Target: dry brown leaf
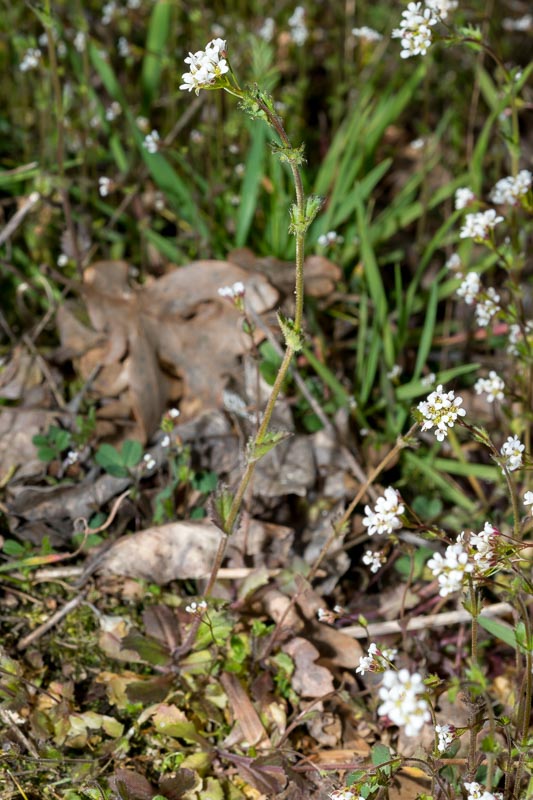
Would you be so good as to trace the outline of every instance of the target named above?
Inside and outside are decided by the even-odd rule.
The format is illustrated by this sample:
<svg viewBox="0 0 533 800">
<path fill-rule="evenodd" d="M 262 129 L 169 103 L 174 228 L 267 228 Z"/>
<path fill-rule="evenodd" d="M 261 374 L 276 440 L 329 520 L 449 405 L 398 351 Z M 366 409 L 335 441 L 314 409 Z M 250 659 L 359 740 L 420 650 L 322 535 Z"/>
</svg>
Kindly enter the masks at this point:
<svg viewBox="0 0 533 800">
<path fill-rule="evenodd" d="M 238 367 L 238 359 L 249 347 L 249 338 L 242 332 L 241 315 L 233 306 L 218 295 L 219 287 L 241 281 L 245 284 L 247 303 L 259 315 L 275 305 L 278 294 L 261 275 L 248 273 L 230 262 L 205 260 L 183 266 L 146 285 L 130 287 L 128 281 L 129 265 L 121 261 L 100 261 L 88 267 L 84 274 L 83 296 L 92 327 L 87 329 L 75 317 L 70 309 L 66 309 L 57 317 L 61 341 L 60 357 L 79 355 L 77 365 L 82 377 L 87 380 L 98 366 L 100 370 L 91 389 L 105 398 L 114 397 L 126 402 L 136 422 L 136 429 L 127 431 L 129 437 L 145 441 L 157 427 L 168 402 L 176 396 L 175 380 L 183 379 L 182 414 L 191 416 L 206 408 L 220 407 L 225 383 Z"/>
<path fill-rule="evenodd" d="M 209 521 L 202 520 L 176 522 L 161 526 L 156 526 L 122 538 L 106 553 L 99 569 L 104 574 L 113 574 L 139 578 L 161 585 L 177 579 L 197 579 L 209 575 L 221 536 L 219 529 Z"/>
<path fill-rule="evenodd" d="M 43 463 L 37 459 L 37 452 L 32 440 L 34 435 L 39 433 L 55 420 L 54 416 L 48 412 L 36 409 L 5 409 L 0 412 L 0 483 L 18 468 L 23 467 L 19 472 L 20 476 L 34 476 L 43 472 Z"/>
<path fill-rule="evenodd" d="M 220 675 L 220 682 L 228 698 L 229 704 L 235 721 L 240 729 L 241 735 L 239 741 L 243 741 L 249 746 L 257 745 L 261 741 L 270 746 L 267 733 L 261 721 L 259 716 L 248 695 L 236 675 L 224 672 Z"/>
<path fill-rule="evenodd" d="M 295 670 L 291 681 L 293 689 L 302 697 L 318 698 L 328 694 L 334 690 L 333 677 L 329 670 L 315 663 L 320 656 L 319 652 L 307 639 L 296 637 L 283 646 L 283 651 L 290 655 L 295 664 Z"/>
<path fill-rule="evenodd" d="M 247 270 L 264 274 L 274 286 L 287 295 L 292 293 L 294 288 L 294 262 L 280 260 L 270 256 L 259 258 L 249 248 L 240 248 L 230 252 L 228 256 L 229 260 Z M 308 296 L 319 297 L 325 297 L 331 293 L 342 276 L 342 272 L 339 266 L 322 256 L 309 256 L 304 263 L 305 292 Z"/>
</svg>

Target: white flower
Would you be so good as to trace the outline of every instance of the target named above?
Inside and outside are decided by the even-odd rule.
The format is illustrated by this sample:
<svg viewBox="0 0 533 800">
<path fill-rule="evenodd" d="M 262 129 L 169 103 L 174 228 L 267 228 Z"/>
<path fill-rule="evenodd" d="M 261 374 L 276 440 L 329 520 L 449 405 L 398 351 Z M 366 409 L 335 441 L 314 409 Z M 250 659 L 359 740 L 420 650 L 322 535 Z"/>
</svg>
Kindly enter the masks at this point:
<svg viewBox="0 0 533 800">
<path fill-rule="evenodd" d="M 264 40 L 268 42 L 272 41 L 275 31 L 275 23 L 273 17 L 267 17 L 258 31 L 258 36 Z"/>
<path fill-rule="evenodd" d="M 167 433 L 167 435 L 165 435 L 161 441 L 161 447 L 166 448 L 170 446 L 170 437 Z"/>
<path fill-rule="evenodd" d="M 185 607 L 185 611 L 190 614 L 201 614 L 207 610 L 207 603 L 204 599 L 198 603 L 194 601 Z"/>
<path fill-rule="evenodd" d="M 86 43 L 86 34 L 82 31 L 78 31 L 75 36 L 73 42 L 75 48 L 77 52 L 82 53 L 85 51 Z"/>
<path fill-rule="evenodd" d="M 438 385 L 436 390 L 430 394 L 426 400 L 419 403 L 417 408 L 424 418 L 421 430 L 424 431 L 434 428 L 435 435 L 438 441 L 443 441 L 459 416 L 465 416 L 466 413 L 464 409 L 460 407 L 463 401 L 461 397 L 455 397 L 453 389 L 445 393 L 442 385 Z"/>
<path fill-rule="evenodd" d="M 227 286 L 221 287 L 217 290 L 219 295 L 219 296 L 232 300 L 243 297 L 245 293 L 245 289 L 244 285 L 241 281 L 237 281 L 231 286 Z"/>
<path fill-rule="evenodd" d="M 116 10 L 116 2 L 113 0 L 108 1 L 103 7 L 102 12 L 102 24 L 109 25 L 112 20 L 114 14 Z"/>
<path fill-rule="evenodd" d="M 462 262 L 460 257 L 457 253 L 453 253 L 447 260 L 444 266 L 449 270 L 454 272 L 458 272 L 462 267 Z"/>
<path fill-rule="evenodd" d="M 288 24 L 291 30 L 291 36 L 294 43 L 298 46 L 302 46 L 306 41 L 308 37 L 308 32 L 305 20 L 305 9 L 301 6 L 297 6 L 288 21 Z"/>
<path fill-rule="evenodd" d="M 462 210 L 470 204 L 475 200 L 475 196 L 470 188 L 463 187 L 456 190 L 454 198 L 455 210 Z"/>
<path fill-rule="evenodd" d="M 320 246 L 324 247 L 336 244 L 342 244 L 345 239 L 334 231 L 330 231 L 325 234 L 320 235 L 317 240 L 317 242 Z"/>
<path fill-rule="evenodd" d="M 417 55 L 425 55 L 432 42 L 431 26 L 435 25 L 438 21 L 437 17 L 429 7 L 422 8 L 422 2 L 410 2 L 407 7 L 402 13 L 403 20 L 400 23 L 400 28 L 392 31 L 392 38 L 401 38 L 401 43 L 402 49 L 399 55 L 403 58 L 408 58 Z"/>
<path fill-rule="evenodd" d="M 319 608 L 317 612 L 317 617 L 319 622 L 324 622 L 330 624 L 334 622 L 336 618 L 336 614 L 328 609 L 324 608 Z"/>
<path fill-rule="evenodd" d="M 471 782 L 469 783 L 465 782 L 464 786 L 468 794 L 467 800 L 500 800 L 504 796 L 500 793 L 496 793 L 494 794 L 485 789 L 482 785 L 476 782 Z"/>
<path fill-rule="evenodd" d="M 421 696 L 425 690 L 421 675 L 417 673 L 410 674 L 406 668 L 399 671 L 386 670 L 383 676 L 383 683 L 379 690 L 379 697 L 382 702 L 378 709 L 378 714 L 389 718 L 394 725 L 405 726 L 405 734 L 410 737 L 418 735 L 425 722 L 429 721 L 431 717 L 427 701 Z"/>
<path fill-rule="evenodd" d="M 176 408 L 172 408 L 167 411 L 168 415 L 171 419 L 175 419 L 180 415 L 180 411 Z"/>
<path fill-rule="evenodd" d="M 388 487 L 385 491 L 383 496 L 378 499 L 373 510 L 369 506 L 365 506 L 365 517 L 362 522 L 364 526 L 368 528 L 368 535 L 371 536 L 375 534 L 381 535 L 386 534 L 391 534 L 402 525 L 400 517 L 404 512 L 405 508 L 401 501 L 399 494 L 392 487 Z"/>
<path fill-rule="evenodd" d="M 505 384 L 502 378 L 498 376 L 496 372 L 492 370 L 489 373 L 489 378 L 481 378 L 476 381 L 474 388 L 477 395 L 486 393 L 488 402 L 492 403 L 496 400 L 503 400 Z"/>
<path fill-rule="evenodd" d="M 459 233 L 461 238 L 472 238 L 476 240 L 484 240 L 488 238 L 491 230 L 505 218 L 498 216 L 494 209 L 490 209 L 483 212 L 468 214 L 467 213 L 464 224 Z"/>
<path fill-rule="evenodd" d="M 65 459 L 65 465 L 72 465 L 74 464 L 79 460 L 80 456 L 79 452 L 75 450 L 69 450 Z"/>
<path fill-rule="evenodd" d="M 480 291 L 481 287 L 480 276 L 475 272 L 469 272 L 464 278 L 462 282 L 456 291 L 458 296 L 463 298 L 466 304 L 471 305 L 475 302 L 476 298 Z"/>
<path fill-rule="evenodd" d="M 392 380 L 394 380 L 400 376 L 403 370 L 403 369 L 400 365 L 396 364 L 387 372 L 387 377 Z"/>
<path fill-rule="evenodd" d="M 128 57 L 130 55 L 131 51 L 130 45 L 128 41 L 125 36 L 120 36 L 118 40 L 117 45 L 118 51 L 120 56 L 124 58 Z"/>
<path fill-rule="evenodd" d="M 511 324 L 509 328 L 507 352 L 512 355 L 518 355 L 518 349 L 516 345 L 520 342 L 522 337 L 520 325 L 516 324 Z"/>
<path fill-rule="evenodd" d="M 185 63 L 189 65 L 190 71 L 182 75 L 183 83 L 179 86 L 180 90 L 190 91 L 194 90 L 197 95 L 200 89 L 213 85 L 223 75 L 229 72 L 229 66 L 225 58 L 226 52 L 226 41 L 220 38 L 216 38 L 208 43 L 204 51 L 198 51 L 195 53 L 189 53 L 188 57 L 184 59 Z"/>
<path fill-rule="evenodd" d="M 465 548 L 462 540 L 463 534 L 461 535 L 456 543 L 447 547 L 444 556 L 438 553 L 428 560 L 427 565 L 435 577 L 438 577 L 439 589 L 440 596 L 445 597 L 449 594 L 459 591 L 462 587 L 465 575 L 473 572 L 474 566 L 469 559 L 469 554 Z"/>
<path fill-rule="evenodd" d="M 21 62 L 20 63 L 19 68 L 21 72 L 25 72 L 37 68 L 42 55 L 40 49 L 36 48 L 29 48 L 25 53 Z"/>
<path fill-rule="evenodd" d="M 522 196 L 528 193 L 533 183 L 533 174 L 528 170 L 521 170 L 516 177 L 509 176 L 498 181 L 490 193 L 490 199 L 496 204 L 501 204 L 518 205 Z"/>
<path fill-rule="evenodd" d="M 496 564 L 498 558 L 497 547 L 500 535 L 498 530 L 493 527 L 489 522 L 485 522 L 483 531 L 477 534 L 471 533 L 469 543 L 473 550 L 474 565 L 477 571 L 481 573 L 485 572 Z"/>
<path fill-rule="evenodd" d="M 382 34 L 371 28 L 366 26 L 362 26 L 361 28 L 353 28 L 351 32 L 354 37 L 363 39 L 363 40 L 371 42 L 376 42 L 382 40 L 383 38 Z"/>
<path fill-rule="evenodd" d="M 370 567 L 370 573 L 377 573 L 381 567 L 381 566 L 384 561 L 382 554 L 378 552 L 370 550 L 366 550 L 362 558 L 362 563 Z"/>
<path fill-rule="evenodd" d="M 437 749 L 440 753 L 444 753 L 448 748 L 454 739 L 455 729 L 453 726 L 447 724 L 441 725 L 437 724 L 435 727 L 435 732 L 438 738 Z"/>
<path fill-rule="evenodd" d="M 429 387 L 434 385 L 436 380 L 436 376 L 435 373 L 431 372 L 426 375 L 421 377 L 420 381 L 423 386 L 425 387 Z"/>
<path fill-rule="evenodd" d="M 500 309 L 499 303 L 500 297 L 498 293 L 491 286 L 486 290 L 485 297 L 478 299 L 478 302 L 475 308 L 476 321 L 480 327 L 487 327 L 492 319 Z"/>
<path fill-rule="evenodd" d="M 141 132 L 145 133 L 148 131 L 149 127 L 149 119 L 141 115 L 140 115 L 138 116 L 137 116 L 135 121 L 136 125 Z"/>
<path fill-rule="evenodd" d="M 146 470 L 150 470 L 154 469 L 156 465 L 156 461 L 155 460 L 150 453 L 145 453 L 143 456 L 143 460 L 144 464 L 143 465 Z"/>
<path fill-rule="evenodd" d="M 437 15 L 440 20 L 445 20 L 448 16 L 449 12 L 456 10 L 458 6 L 458 0 L 425 0 L 426 6 L 432 10 Z"/>
<path fill-rule="evenodd" d="M 106 109 L 105 113 L 105 117 L 107 121 L 112 121 L 117 118 L 120 114 L 122 109 L 120 105 L 117 101 L 113 101 Z"/>
<path fill-rule="evenodd" d="M 533 15 L 527 14 L 515 19 L 513 18 L 504 18 L 502 24 L 504 29 L 508 31 L 521 31 L 519 32 L 528 31 L 533 25 Z"/>
<path fill-rule="evenodd" d="M 358 799 L 352 790 L 346 788 L 338 789 L 330 793 L 328 796 L 331 800 L 364 800 L 360 796 Z"/>
<path fill-rule="evenodd" d="M 101 176 L 98 180 L 99 189 L 99 193 L 101 197 L 107 197 L 111 191 L 111 187 L 112 183 L 110 178 L 103 176 Z"/>
<path fill-rule="evenodd" d="M 360 657 L 359 666 L 355 669 L 356 673 L 363 675 L 368 671 L 379 669 L 379 657 L 380 651 L 375 643 L 371 643 L 368 648 L 367 654 Z"/>
<path fill-rule="evenodd" d="M 523 502 L 525 506 L 528 506 L 533 505 L 533 491 L 526 491 L 524 495 Z"/>
<path fill-rule="evenodd" d="M 156 130 L 152 130 L 151 133 L 146 135 L 143 142 L 143 146 L 150 154 L 154 154 L 158 151 L 160 138 L 159 134 Z"/>
<path fill-rule="evenodd" d="M 62 253 L 58 256 L 57 261 L 57 266 L 62 267 L 66 266 L 68 263 L 69 259 L 67 254 L 63 253 Z"/>
<path fill-rule="evenodd" d="M 127 7 L 132 10 L 135 10 L 140 8 L 142 3 L 142 0 L 127 0 Z"/>
<path fill-rule="evenodd" d="M 525 447 L 516 435 L 514 436 L 509 436 L 506 441 L 502 446 L 500 452 L 505 458 L 505 465 L 509 471 L 514 471 L 520 468 L 523 462 L 522 453 L 525 449 Z"/>
</svg>

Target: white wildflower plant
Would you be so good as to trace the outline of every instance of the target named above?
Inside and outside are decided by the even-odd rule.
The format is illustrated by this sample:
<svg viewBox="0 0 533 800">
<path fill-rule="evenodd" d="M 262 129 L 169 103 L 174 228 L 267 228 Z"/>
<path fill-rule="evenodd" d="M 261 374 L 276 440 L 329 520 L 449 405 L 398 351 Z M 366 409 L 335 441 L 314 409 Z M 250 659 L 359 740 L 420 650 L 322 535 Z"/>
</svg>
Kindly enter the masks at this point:
<svg viewBox="0 0 533 800">
<path fill-rule="evenodd" d="M 447 547 L 444 556 L 438 553 L 428 560 L 427 565 L 434 577 L 438 579 L 439 591 L 440 597 L 446 597 L 450 594 L 460 591 L 462 588 L 467 575 L 473 572 L 474 566 L 471 560 L 463 538 L 463 534 L 461 534 L 456 543 Z"/>
<path fill-rule="evenodd" d="M 205 49 L 192 53 L 185 59 L 185 63 L 189 65 L 189 72 L 182 74 L 182 83 L 179 88 L 185 91 L 194 91 L 197 95 L 201 89 L 211 89 L 229 86 L 229 82 L 225 76 L 231 71 L 227 58 L 226 49 L 226 41 L 221 38 L 215 38 L 206 45 Z"/>
<path fill-rule="evenodd" d="M 368 505 L 365 506 L 365 516 L 362 521 L 367 530 L 369 536 L 390 534 L 402 527 L 401 517 L 404 512 L 405 508 L 397 491 L 393 487 L 388 487 L 385 491 L 383 496 L 378 499 L 373 509 Z"/>
<path fill-rule="evenodd" d="M 503 794 L 498 792 L 497 793 L 493 793 L 487 790 L 484 786 L 477 782 L 465 782 L 464 787 L 467 793 L 467 800 L 503 800 Z"/>
<path fill-rule="evenodd" d="M 466 411 L 461 407 L 463 401 L 460 395 L 456 397 L 454 391 L 452 390 L 446 392 L 440 383 L 435 391 L 431 392 L 427 399 L 418 404 L 417 409 L 422 421 L 421 431 L 432 430 L 437 440 L 441 442 L 447 437 L 449 430 L 453 428 L 458 418 L 466 415 Z"/>
<path fill-rule="evenodd" d="M 418 736 L 426 723 L 430 722 L 431 716 L 428 700 L 424 697 L 426 689 L 421 675 L 417 672 L 411 673 L 406 669 L 395 670 L 389 669 L 383 673 L 382 685 L 377 693 L 381 702 L 378 708 L 378 714 L 383 717 L 387 717 L 393 724 L 404 728 L 405 736 L 410 737 Z"/>
<path fill-rule="evenodd" d="M 504 396 L 505 383 L 501 377 L 493 370 L 491 370 L 487 378 L 479 378 L 474 385 L 474 391 L 479 395 L 485 394 L 488 402 L 491 403 L 504 400 Z"/>
<path fill-rule="evenodd" d="M 437 752 L 441 754 L 446 752 L 455 739 L 456 731 L 453 725 L 447 724 L 435 724 L 435 731 L 437 743 L 436 746 Z"/>
<path fill-rule="evenodd" d="M 477 241 L 484 241 L 489 239 L 493 234 L 494 228 L 504 220 L 503 216 L 497 214 L 496 210 L 492 209 L 481 212 L 467 214 L 463 226 L 460 230 L 459 234 L 460 238 L 471 238 Z"/>
<path fill-rule="evenodd" d="M 367 672 L 375 672 L 380 673 L 391 668 L 393 662 L 397 654 L 397 650 L 385 649 L 381 649 L 373 642 L 368 646 L 367 654 L 360 657 L 359 664 L 355 671 L 358 674 L 363 675 Z"/>
<path fill-rule="evenodd" d="M 513 436 L 509 436 L 502 446 L 500 452 L 503 457 L 503 464 L 510 473 L 521 468 L 523 464 L 523 453 L 525 449 L 525 445 L 521 443 L 519 438 L 515 435 Z"/>
</svg>

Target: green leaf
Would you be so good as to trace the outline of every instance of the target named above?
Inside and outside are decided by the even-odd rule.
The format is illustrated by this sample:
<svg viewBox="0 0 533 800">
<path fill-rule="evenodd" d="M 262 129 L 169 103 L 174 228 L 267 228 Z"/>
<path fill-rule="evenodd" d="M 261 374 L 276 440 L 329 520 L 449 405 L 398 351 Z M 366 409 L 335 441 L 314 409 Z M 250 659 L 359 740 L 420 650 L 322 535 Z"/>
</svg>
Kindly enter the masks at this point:
<svg viewBox="0 0 533 800">
<path fill-rule="evenodd" d="M 128 472 L 123 463 L 122 455 L 118 452 L 116 448 L 109 444 L 103 443 L 98 449 L 95 455 L 95 461 L 100 466 L 109 474 L 115 477 L 128 477 Z"/>
<path fill-rule="evenodd" d="M 268 431 L 260 442 L 253 439 L 250 440 L 247 447 L 247 457 L 250 464 L 257 461 L 263 457 L 282 441 L 288 438 L 291 434 L 285 431 Z"/>
<path fill-rule="evenodd" d="M 514 649 L 517 649 L 517 643 L 515 631 L 512 626 L 497 619 L 481 615 L 477 618 L 479 624 L 489 633 L 507 644 Z"/>
<path fill-rule="evenodd" d="M 143 453 L 143 448 L 141 443 L 136 440 L 125 440 L 122 446 L 121 451 L 122 464 L 127 468 L 131 468 L 137 465 L 141 460 Z"/>
<path fill-rule="evenodd" d="M 163 645 L 153 638 L 145 636 L 138 631 L 132 630 L 121 641 L 121 646 L 126 649 L 130 649 L 136 651 L 139 655 L 141 659 L 153 665 L 161 666 L 165 666 L 171 661 L 171 657 L 168 648 Z"/>
<path fill-rule="evenodd" d="M 235 241 L 236 247 L 242 247 L 246 243 L 256 208 L 260 185 L 263 178 L 266 148 L 266 134 L 267 130 L 265 126 L 248 123 L 251 137 L 251 144 L 245 164 L 245 169 L 241 192 L 241 200 L 238 211 Z"/>
<path fill-rule="evenodd" d="M 156 96 L 160 82 L 163 60 L 171 27 L 173 3 L 169 0 L 158 0 L 154 6 L 150 18 L 145 49 L 146 53 L 143 60 L 141 78 L 141 85 L 143 96 L 143 105 L 144 113 L 147 113 Z"/>
<path fill-rule="evenodd" d="M 371 758 L 373 766 L 379 766 L 391 760 L 392 757 L 391 752 L 387 746 L 381 744 L 377 744 L 372 747 L 371 754 Z"/>
</svg>

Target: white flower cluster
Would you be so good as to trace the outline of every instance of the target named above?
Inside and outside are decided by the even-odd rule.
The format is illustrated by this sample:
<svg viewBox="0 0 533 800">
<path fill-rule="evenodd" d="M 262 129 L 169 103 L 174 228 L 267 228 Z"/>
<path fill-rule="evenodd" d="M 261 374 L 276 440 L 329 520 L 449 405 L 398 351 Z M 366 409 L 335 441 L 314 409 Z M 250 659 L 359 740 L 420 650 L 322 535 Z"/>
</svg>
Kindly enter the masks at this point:
<svg viewBox="0 0 533 800">
<path fill-rule="evenodd" d="M 504 400 L 504 391 L 505 385 L 503 379 L 497 375 L 496 371 L 490 370 L 488 378 L 479 378 L 474 385 L 475 392 L 479 395 L 485 393 L 487 396 L 487 400 L 490 404 L 497 400 Z"/>
<path fill-rule="evenodd" d="M 405 735 L 409 737 L 418 735 L 425 722 L 430 721 L 431 717 L 427 701 L 421 696 L 425 690 L 421 675 L 417 673 L 410 674 L 406 668 L 398 671 L 388 669 L 383 676 L 383 683 L 379 690 L 379 697 L 382 702 L 378 709 L 378 714 L 389 718 L 394 725 L 405 726 Z"/>
<path fill-rule="evenodd" d="M 492 526 L 489 522 L 485 522 L 483 531 L 477 534 L 471 533 L 469 543 L 472 549 L 472 554 L 475 571 L 481 574 L 485 573 L 497 563 L 498 557 L 497 549 L 500 535 L 499 531 Z"/>
<path fill-rule="evenodd" d="M 207 609 L 207 601 L 203 600 L 199 602 L 194 601 L 189 604 L 184 608 L 187 613 L 196 615 L 203 614 Z"/>
<path fill-rule="evenodd" d="M 391 662 L 393 662 L 397 654 L 397 650 L 393 649 L 388 649 L 380 650 L 375 643 L 371 643 L 368 648 L 367 654 L 360 657 L 359 666 L 355 669 L 356 673 L 363 675 L 368 671 L 381 672 L 389 667 Z"/>
<path fill-rule="evenodd" d="M 481 287 L 481 282 L 478 273 L 474 272 L 470 272 L 464 277 L 462 282 L 456 291 L 458 296 L 463 298 L 466 304 L 471 305 L 475 302 L 476 298 L 480 291 Z"/>
<path fill-rule="evenodd" d="M 457 253 L 453 253 L 447 260 L 445 264 L 445 267 L 452 272 L 460 273 L 462 266 L 462 262 L 460 257 Z"/>
<path fill-rule="evenodd" d="M 152 130 L 151 133 L 146 135 L 143 141 L 143 146 L 150 154 L 154 154 L 158 151 L 160 138 L 159 134 L 157 130 Z"/>
<path fill-rule="evenodd" d="M 438 578 L 440 596 L 445 597 L 452 593 L 459 591 L 462 587 L 465 575 L 473 572 L 474 566 L 470 561 L 468 552 L 464 546 L 463 535 L 461 533 L 456 543 L 447 547 L 444 556 L 437 552 L 432 558 L 428 560 L 427 565 L 435 577 Z"/>
<path fill-rule="evenodd" d="M 182 75 L 183 83 L 179 86 L 180 90 L 193 91 L 198 95 L 200 89 L 213 85 L 221 76 L 229 71 L 229 66 L 226 59 L 226 41 L 220 38 L 216 38 L 208 43 L 204 51 L 199 51 L 192 53 L 184 60 L 187 65 L 189 63 L 190 71 Z"/>
<path fill-rule="evenodd" d="M 456 210 L 461 210 L 465 208 L 469 205 L 475 200 L 475 196 L 471 189 L 466 187 L 463 187 L 456 190 L 454 197 L 454 205 Z"/>
<path fill-rule="evenodd" d="M 98 178 L 99 193 L 101 197 L 107 197 L 111 190 L 112 186 L 112 182 L 110 178 L 105 176 L 102 176 Z"/>
<path fill-rule="evenodd" d="M 370 573 L 377 573 L 386 559 L 381 552 L 377 551 L 370 550 L 366 550 L 362 558 L 362 563 L 370 567 Z"/>
<path fill-rule="evenodd" d="M 533 181 L 533 174 L 528 170 L 525 169 L 520 171 L 516 177 L 509 176 L 498 181 L 492 190 L 490 198 L 494 203 L 499 205 L 503 204 L 516 205 L 520 204 L 520 198 L 527 194 L 531 188 Z"/>
<path fill-rule="evenodd" d="M 487 327 L 492 319 L 500 310 L 500 296 L 493 287 L 489 287 L 486 291 L 484 297 L 479 298 L 475 308 L 475 312 L 477 324 L 481 327 Z"/>
<path fill-rule="evenodd" d="M 21 62 L 20 63 L 19 68 L 21 72 L 26 72 L 33 69 L 37 68 L 39 64 L 41 57 L 41 50 L 37 48 L 29 48 L 25 53 Z"/>
<path fill-rule="evenodd" d="M 523 502 L 525 506 L 532 506 L 533 504 L 533 492 L 531 491 L 526 491 L 524 495 Z"/>
<path fill-rule="evenodd" d="M 469 783 L 465 782 L 464 787 L 468 793 L 467 800 L 503 800 L 503 796 L 502 793 L 492 793 L 487 790 L 480 784 L 476 782 L 471 782 Z"/>
<path fill-rule="evenodd" d="M 157 463 L 156 461 L 150 453 L 145 453 L 143 456 L 143 462 L 142 464 L 143 468 L 149 471 L 153 470 L 156 467 Z"/>
<path fill-rule="evenodd" d="M 502 24 L 504 30 L 511 31 L 521 31 L 519 32 L 527 31 L 533 27 L 533 14 L 527 14 L 517 18 L 504 18 Z"/>
<path fill-rule="evenodd" d="M 301 6 L 297 6 L 288 21 L 292 40 L 298 46 L 303 46 L 308 38 L 308 31 L 305 20 L 305 9 Z"/>
<path fill-rule="evenodd" d="M 523 460 L 522 454 L 526 447 L 520 442 L 519 438 L 516 436 L 509 436 L 502 446 L 500 452 L 505 459 L 505 466 L 510 471 L 514 471 L 518 469 L 522 466 Z"/>
<path fill-rule="evenodd" d="M 456 10 L 458 6 L 458 0 L 426 0 L 426 6 L 430 8 L 438 17 L 441 20 L 445 20 L 450 12 Z"/>
<path fill-rule="evenodd" d="M 275 20 L 271 17 L 266 17 L 262 25 L 258 30 L 257 35 L 265 41 L 270 42 L 274 38 L 275 30 Z"/>
<path fill-rule="evenodd" d="M 241 281 L 237 281 L 231 286 L 227 286 L 221 287 L 217 290 L 219 295 L 220 296 L 227 299 L 234 300 L 237 298 L 242 298 L 245 293 L 245 289 L 244 285 Z"/>
<path fill-rule="evenodd" d="M 463 401 L 461 397 L 456 397 L 453 390 L 446 392 L 443 390 L 443 386 L 439 384 L 436 390 L 431 393 L 426 400 L 419 403 L 417 408 L 424 418 L 421 430 L 424 431 L 434 428 L 435 436 L 438 441 L 443 441 L 447 436 L 449 429 L 453 427 L 458 417 L 466 414 L 465 410 L 460 407 Z"/>
<path fill-rule="evenodd" d="M 354 37 L 370 42 L 376 42 L 382 40 L 383 38 L 382 34 L 371 28 L 366 26 L 363 26 L 359 28 L 353 28 L 351 32 Z"/>
<path fill-rule="evenodd" d="M 437 724 L 435 727 L 435 732 L 438 738 L 437 749 L 439 753 L 444 753 L 455 738 L 455 728 L 451 725 L 447 724 L 441 725 Z"/>
<path fill-rule="evenodd" d="M 375 534 L 382 535 L 387 534 L 391 534 L 402 525 L 400 517 L 404 512 L 404 506 L 401 502 L 400 496 L 392 487 L 388 487 L 385 491 L 383 496 L 379 497 L 373 510 L 367 504 L 365 507 L 365 517 L 363 520 L 363 525 L 368 528 L 368 535 L 371 536 Z"/>
<path fill-rule="evenodd" d="M 332 800 L 364 800 L 363 796 L 356 796 L 354 792 L 347 788 L 338 789 L 329 794 L 328 797 Z"/>
<path fill-rule="evenodd" d="M 476 240 L 485 240 L 490 237 L 490 232 L 494 229 L 496 225 L 503 221 L 503 217 L 498 215 L 494 209 L 488 209 L 487 211 L 475 213 L 467 214 L 463 226 L 460 230 L 460 238 L 472 238 Z"/>
<path fill-rule="evenodd" d="M 330 246 L 337 244 L 342 244 L 345 239 L 334 231 L 330 231 L 325 234 L 320 235 L 317 240 L 318 244 L 323 247 Z"/>
<path fill-rule="evenodd" d="M 402 50 L 400 54 L 403 59 L 418 55 L 425 55 L 432 42 L 432 33 L 431 29 L 438 21 L 438 17 L 430 7 L 428 3 L 416 2 L 410 2 L 407 7 L 402 13 L 402 18 L 399 28 L 392 31 L 392 37 L 401 39 Z"/>
</svg>

